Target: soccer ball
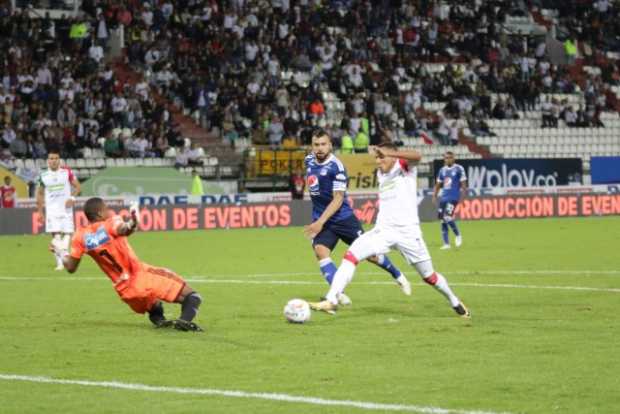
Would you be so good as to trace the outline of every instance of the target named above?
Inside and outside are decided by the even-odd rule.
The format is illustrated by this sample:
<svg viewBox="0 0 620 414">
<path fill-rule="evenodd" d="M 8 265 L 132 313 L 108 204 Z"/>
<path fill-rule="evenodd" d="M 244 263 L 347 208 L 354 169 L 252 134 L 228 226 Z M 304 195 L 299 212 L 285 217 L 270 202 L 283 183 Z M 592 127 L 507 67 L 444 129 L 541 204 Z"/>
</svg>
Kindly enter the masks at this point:
<svg viewBox="0 0 620 414">
<path fill-rule="evenodd" d="M 311 316 L 311 312 L 309 304 L 305 300 L 299 299 L 291 299 L 286 305 L 283 312 L 285 317 L 289 322 L 294 323 L 304 323 L 310 320 Z"/>
</svg>

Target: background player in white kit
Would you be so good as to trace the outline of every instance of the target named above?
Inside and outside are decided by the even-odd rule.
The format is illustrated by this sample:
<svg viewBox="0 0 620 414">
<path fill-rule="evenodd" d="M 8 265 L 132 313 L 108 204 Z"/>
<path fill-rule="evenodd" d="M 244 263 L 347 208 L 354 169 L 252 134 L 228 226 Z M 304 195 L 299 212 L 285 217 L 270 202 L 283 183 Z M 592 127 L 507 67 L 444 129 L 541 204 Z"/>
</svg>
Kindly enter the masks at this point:
<svg viewBox="0 0 620 414">
<path fill-rule="evenodd" d="M 311 308 L 333 314 L 337 309 L 338 301 L 337 296 L 352 280 L 358 262 L 374 255 L 385 254 L 393 248 L 399 251 L 410 265 L 414 266 L 425 282 L 434 287 L 447 298 L 455 312 L 461 317 L 469 318 L 470 314 L 465 306 L 452 291 L 445 277 L 434 270 L 429 252 L 422 237 L 418 214 L 417 191 L 417 171 L 413 165 L 420 161 L 422 155 L 416 151 L 398 151 L 393 144 L 383 144 L 373 149 L 378 167 L 377 173 L 379 185 L 379 211 L 375 227 L 355 240 L 346 253 L 324 300 L 317 303 L 310 303 Z"/>
<path fill-rule="evenodd" d="M 75 203 L 75 198 L 80 192 L 80 183 L 68 167 L 61 167 L 60 155 L 58 150 L 49 150 L 47 162 L 49 168 L 39 175 L 36 197 L 37 207 L 40 221 L 45 224 L 45 231 L 52 234 L 52 251 L 56 257 L 56 270 L 63 270 L 62 257 L 68 253 L 71 235 L 74 231 L 74 220 L 73 207 Z"/>
</svg>

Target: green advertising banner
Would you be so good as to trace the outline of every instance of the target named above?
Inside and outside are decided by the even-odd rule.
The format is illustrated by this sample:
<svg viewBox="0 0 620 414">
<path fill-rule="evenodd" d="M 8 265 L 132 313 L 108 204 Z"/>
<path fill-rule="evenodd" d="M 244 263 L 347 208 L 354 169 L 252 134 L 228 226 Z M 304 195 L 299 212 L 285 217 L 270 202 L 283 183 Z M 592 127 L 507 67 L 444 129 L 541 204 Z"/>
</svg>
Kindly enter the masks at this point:
<svg viewBox="0 0 620 414">
<path fill-rule="evenodd" d="M 125 196 L 162 193 L 169 194 L 189 194 L 192 186 L 192 177 L 184 174 L 172 168 L 152 167 L 111 167 L 103 170 L 82 184 L 82 196 Z M 223 194 L 228 192 L 223 186 L 203 180 L 203 188 L 205 193 Z"/>
</svg>

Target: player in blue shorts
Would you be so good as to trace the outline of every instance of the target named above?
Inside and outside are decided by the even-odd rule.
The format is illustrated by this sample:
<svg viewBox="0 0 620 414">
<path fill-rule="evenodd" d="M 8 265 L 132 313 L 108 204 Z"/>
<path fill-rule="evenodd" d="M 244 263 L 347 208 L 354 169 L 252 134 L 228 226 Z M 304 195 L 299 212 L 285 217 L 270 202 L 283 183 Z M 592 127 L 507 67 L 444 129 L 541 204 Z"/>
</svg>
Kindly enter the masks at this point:
<svg viewBox="0 0 620 414">
<path fill-rule="evenodd" d="M 437 177 L 433 195 L 433 202 L 437 202 L 438 196 L 439 200 L 438 217 L 441 221 L 441 227 L 443 243 L 442 249 L 450 249 L 449 232 L 449 227 L 455 233 L 455 243 L 456 247 L 460 247 L 462 243 L 462 237 L 455 221 L 454 212 L 462 196 L 466 194 L 467 188 L 467 178 L 464 168 L 460 165 L 455 163 L 455 158 L 453 153 L 449 151 L 444 154 L 444 165 L 440 170 Z"/>
<path fill-rule="evenodd" d="M 349 245 L 363 233 L 361 224 L 355 215 L 346 197 L 347 183 L 348 179 L 345 168 L 341 161 L 332 154 L 332 145 L 330 136 L 322 129 L 313 134 L 312 141 L 312 153 L 305 158 L 306 175 L 307 183 L 312 203 L 312 223 L 304 228 L 305 235 L 312 239 L 314 251 L 319 262 L 320 270 L 326 280 L 330 286 L 337 269 L 329 256 L 339 240 Z M 411 287 L 405 275 L 393 265 L 387 256 L 381 255 L 367 259 L 390 273 L 403 292 L 407 295 L 411 295 Z M 338 297 L 340 305 L 346 305 L 351 303 L 350 299 L 343 293 Z"/>
</svg>

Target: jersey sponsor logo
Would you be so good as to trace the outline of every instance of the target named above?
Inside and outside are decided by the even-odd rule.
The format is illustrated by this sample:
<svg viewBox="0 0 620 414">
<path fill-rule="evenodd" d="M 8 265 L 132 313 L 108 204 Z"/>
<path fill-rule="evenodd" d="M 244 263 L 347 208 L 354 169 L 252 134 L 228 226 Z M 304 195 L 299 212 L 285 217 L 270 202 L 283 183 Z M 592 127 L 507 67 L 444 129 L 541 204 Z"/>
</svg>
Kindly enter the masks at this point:
<svg viewBox="0 0 620 414">
<path fill-rule="evenodd" d="M 327 168 L 322 168 L 320 171 L 320 175 L 322 176 L 326 176 L 328 173 L 328 172 Z"/>
<path fill-rule="evenodd" d="M 310 194 L 315 195 L 319 194 L 319 180 L 317 176 L 315 175 L 309 175 L 307 179 L 307 183 L 310 193 Z"/>
<path fill-rule="evenodd" d="M 447 190 L 452 188 L 452 178 L 450 177 L 445 177 L 443 181 L 443 188 Z"/>
<path fill-rule="evenodd" d="M 86 249 L 88 250 L 92 250 L 110 241 L 110 237 L 103 226 L 99 227 L 95 233 L 86 233 L 84 237 Z"/>
</svg>

